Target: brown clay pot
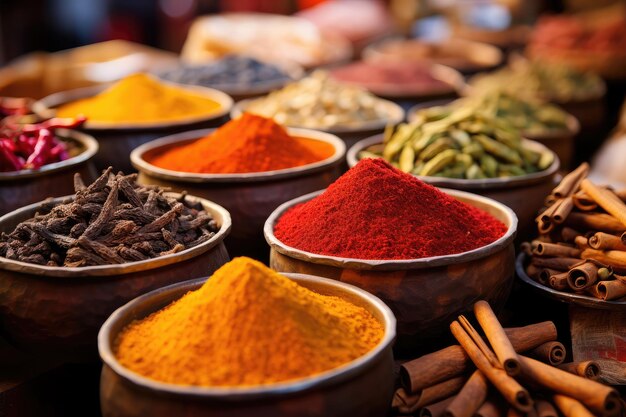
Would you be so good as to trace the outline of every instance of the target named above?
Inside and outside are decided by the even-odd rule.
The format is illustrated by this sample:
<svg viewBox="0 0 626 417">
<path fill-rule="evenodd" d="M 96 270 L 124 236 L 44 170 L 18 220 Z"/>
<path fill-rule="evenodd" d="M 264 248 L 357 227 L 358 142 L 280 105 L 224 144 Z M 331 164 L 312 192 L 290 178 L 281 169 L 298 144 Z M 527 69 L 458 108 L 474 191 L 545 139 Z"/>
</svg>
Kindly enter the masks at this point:
<svg viewBox="0 0 626 417">
<path fill-rule="evenodd" d="M 56 129 L 56 134 L 71 145 L 79 149 L 79 154 L 64 161 L 46 165 L 37 170 L 26 170 L 14 172 L 0 172 L 0 216 L 29 204 L 41 201 L 48 197 L 55 197 L 67 195 L 74 192 L 74 185 L 73 178 L 75 173 L 80 173 L 85 182 L 92 182 L 96 177 L 96 171 L 93 162 L 94 155 L 98 152 L 98 144 L 94 138 L 84 133 L 65 129 Z"/>
<path fill-rule="evenodd" d="M 218 204 L 189 195 L 187 199 L 199 201 L 214 217 L 220 228 L 217 234 L 206 242 L 178 253 L 148 260 L 122 264 L 71 268 L 35 265 L 0 257 L 0 333 L 16 347 L 50 357 L 70 361 L 88 360 L 96 357 L 96 335 L 101 325 L 113 311 L 130 300 L 149 291 L 174 283 L 209 275 L 230 260 L 223 241 L 232 227 L 229 213 Z M 17 224 L 32 217 L 40 205 L 36 203 L 10 213 L 0 218 L 0 232 L 12 232 Z M 61 202 L 69 197 L 55 199 L 55 202 Z"/>
<path fill-rule="evenodd" d="M 289 134 L 298 137 L 305 137 L 325 141 L 335 146 L 335 153 L 328 159 L 309 165 L 280 170 L 257 173 L 227 174 L 203 174 L 179 172 L 159 168 L 148 162 L 150 158 L 168 148 L 192 142 L 211 133 L 212 129 L 187 132 L 166 137 L 141 146 L 132 152 L 131 157 L 132 162 L 139 172 L 138 183 L 169 187 L 175 191 L 187 190 L 190 194 L 203 197 L 222 205 L 232 214 L 234 226 L 232 232 L 226 242 L 231 255 L 245 255 L 260 259 L 267 258 L 267 247 L 263 238 L 263 224 L 272 211 L 282 203 L 303 194 L 325 188 L 338 178 L 345 156 L 345 145 L 340 139 L 331 134 L 304 129 L 288 128 Z"/>
<path fill-rule="evenodd" d="M 274 234 L 274 226 L 285 211 L 316 196 L 321 192 L 309 194 L 290 201 L 277 208 L 268 219 L 264 228 L 265 237 L 271 248 L 269 266 L 278 271 L 304 273 L 326 277 L 357 286 L 377 296 L 391 308 L 398 321 L 398 337 L 396 351 L 406 353 L 420 347 L 424 347 L 448 332 L 448 326 L 460 314 L 470 311 L 474 302 L 480 299 L 488 300 L 496 310 L 503 306 L 512 288 L 515 261 L 513 243 L 517 228 L 517 218 L 512 210 L 493 200 L 469 193 L 453 190 L 442 190 L 457 199 L 486 211 L 508 226 L 507 232 L 500 238 L 487 246 L 463 253 L 419 259 L 401 260 L 373 260 L 353 259 L 314 254 L 285 245 Z"/>
<path fill-rule="evenodd" d="M 205 279 L 181 283 L 157 290 L 136 299 L 117 310 L 103 325 L 98 337 L 99 350 L 104 366 L 102 372 L 100 394 L 103 417 L 154 417 L 167 416 L 248 417 L 252 415 L 260 417 L 339 417 L 351 416 L 376 417 L 386 415 L 391 403 L 394 385 L 392 346 L 395 335 L 395 318 L 387 306 L 379 299 L 358 288 L 335 281 L 308 275 L 294 274 L 284 274 L 299 284 L 321 294 L 339 296 L 365 308 L 384 324 L 385 332 L 382 340 L 375 348 L 364 356 L 333 370 L 302 379 L 257 387 L 215 387 L 179 386 L 148 379 L 126 369 L 116 360 L 112 346 L 119 332 L 132 321 L 143 318 L 202 285 Z"/>
</svg>

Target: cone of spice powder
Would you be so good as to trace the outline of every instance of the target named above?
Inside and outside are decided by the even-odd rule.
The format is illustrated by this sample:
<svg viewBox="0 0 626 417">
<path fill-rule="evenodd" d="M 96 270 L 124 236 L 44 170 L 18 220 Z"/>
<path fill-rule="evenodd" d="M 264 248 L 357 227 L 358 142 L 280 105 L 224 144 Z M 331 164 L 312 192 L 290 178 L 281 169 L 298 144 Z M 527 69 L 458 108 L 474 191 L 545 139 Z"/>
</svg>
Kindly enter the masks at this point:
<svg viewBox="0 0 626 417">
<path fill-rule="evenodd" d="M 320 195 L 287 211 L 277 222 L 274 229 L 275 236 L 286 245 L 312 253 L 347 258 L 375 260 L 390 260 L 413 259 L 461 253 L 482 247 L 495 241 L 506 233 L 507 227 L 488 213 L 459 201 L 412 176 L 396 169 L 381 159 L 363 159 Z"/>
<path fill-rule="evenodd" d="M 326 142 L 307 138 L 291 137 L 283 127 L 270 118 L 244 113 L 240 118 L 232 120 L 209 135 L 187 145 L 169 149 L 147 161 L 160 168 L 183 172 L 224 174 L 262 172 L 286 169 L 318 162 L 332 156 L 335 151 L 334 146 Z"/>
</svg>

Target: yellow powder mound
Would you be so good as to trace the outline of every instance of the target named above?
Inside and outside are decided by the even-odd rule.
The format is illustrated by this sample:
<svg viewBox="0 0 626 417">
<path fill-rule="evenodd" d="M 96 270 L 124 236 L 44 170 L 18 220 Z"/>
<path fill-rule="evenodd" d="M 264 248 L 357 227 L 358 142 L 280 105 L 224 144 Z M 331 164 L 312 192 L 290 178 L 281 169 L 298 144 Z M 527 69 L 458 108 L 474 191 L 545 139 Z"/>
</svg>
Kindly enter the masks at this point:
<svg viewBox="0 0 626 417">
<path fill-rule="evenodd" d="M 89 121 L 100 122 L 118 122 L 122 123 L 135 122 L 152 122 L 175 121 L 183 119 L 205 116 L 215 113 L 222 107 L 219 103 L 203 96 L 189 92 L 180 88 L 164 84 L 149 75 L 140 73 L 126 77 L 98 95 L 88 98 L 79 100 L 60 106 L 57 110 L 58 117 L 75 117 L 81 115 L 86 116 Z"/>
<path fill-rule="evenodd" d="M 320 295 L 309 290 L 249 258 L 236 258 L 221 268 L 198 290 L 190 292 L 174 303 L 142 320 L 131 324 L 120 334 L 115 347 L 116 355 L 121 364 L 134 372 L 153 379 L 173 384 L 207 386 L 235 386 L 267 384 L 306 377 L 333 369 L 362 356 L 379 343 L 384 333 L 383 325 L 367 311 L 337 297 Z"/>
</svg>

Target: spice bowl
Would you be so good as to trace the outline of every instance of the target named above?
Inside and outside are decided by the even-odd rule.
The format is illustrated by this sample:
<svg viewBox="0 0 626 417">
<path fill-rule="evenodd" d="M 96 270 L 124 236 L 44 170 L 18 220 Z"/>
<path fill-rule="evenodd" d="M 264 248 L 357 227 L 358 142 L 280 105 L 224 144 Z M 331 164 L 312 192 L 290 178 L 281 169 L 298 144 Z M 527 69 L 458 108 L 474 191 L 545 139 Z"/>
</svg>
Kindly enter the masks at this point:
<svg viewBox="0 0 626 417">
<path fill-rule="evenodd" d="M 96 178 L 96 172 L 93 160 L 98 151 L 98 143 L 92 136 L 76 131 L 65 129 L 56 129 L 55 134 L 68 145 L 70 158 L 62 161 L 45 165 L 36 170 L 26 170 L 11 172 L 0 172 L 0 216 L 10 212 L 26 205 L 40 201 L 48 197 L 54 197 L 63 196 L 74 192 L 73 179 L 75 173 L 80 173 L 83 179 L 90 182 Z"/>
<path fill-rule="evenodd" d="M 212 214 L 220 230 L 208 241 L 180 252 L 151 259 L 121 264 L 81 267 L 55 267 L 32 264 L 0 257 L 0 334 L 16 347 L 48 357 L 70 361 L 80 361 L 94 359 L 96 352 L 96 335 L 101 325 L 113 311 L 130 300 L 144 293 L 170 284 L 204 276 L 213 272 L 230 259 L 223 242 L 231 229 L 231 220 L 228 211 L 215 203 L 193 196 L 186 196 L 189 201 L 201 203 L 206 211 Z M 33 217 L 42 203 L 35 203 L 0 217 L 0 232 L 9 233 L 20 223 Z M 52 205 L 70 201 L 72 197 L 63 197 L 52 200 Z M 168 193 L 173 197 L 181 197 L 178 193 Z"/>
<path fill-rule="evenodd" d="M 178 84 L 162 81 L 162 83 L 172 85 L 191 92 L 202 95 L 219 103 L 220 107 L 217 111 L 202 117 L 192 117 L 176 121 L 120 123 L 111 123 L 88 121 L 82 126 L 82 130 L 94 136 L 99 142 L 99 150 L 94 159 L 97 170 L 102 170 L 110 166 L 127 173 L 133 170 L 128 156 L 132 150 L 142 144 L 163 136 L 195 129 L 219 126 L 226 121 L 233 104 L 232 98 L 220 91 L 205 87 Z M 33 104 L 33 111 L 39 116 L 45 118 L 54 117 L 56 113 L 55 108 L 61 105 L 81 99 L 92 97 L 107 89 L 110 85 L 100 85 L 94 87 L 90 87 L 52 94 Z"/>
<path fill-rule="evenodd" d="M 303 166 L 279 170 L 255 173 L 227 174 L 203 174 L 179 172 L 157 167 L 148 162 L 150 158 L 170 148 L 190 143 L 211 133 L 212 129 L 192 131 L 165 137 L 138 147 L 131 154 L 131 161 L 139 172 L 138 183 L 168 187 L 175 191 L 187 190 L 191 194 L 206 198 L 223 206 L 230 212 L 234 224 L 232 232 L 226 242 L 231 255 L 246 255 L 259 259 L 267 258 L 267 247 L 263 238 L 263 224 L 274 209 L 284 202 L 303 194 L 327 187 L 339 176 L 345 157 L 346 148 L 342 140 L 331 134 L 304 129 L 288 128 L 287 132 L 291 136 L 313 139 L 330 143 L 335 149 L 334 154 L 325 160 Z"/>
<path fill-rule="evenodd" d="M 396 345 L 397 352 L 405 353 L 426 346 L 445 334 L 449 324 L 460 314 L 470 311 L 474 302 L 481 299 L 487 300 L 497 309 L 503 306 L 512 288 L 514 272 L 514 240 L 517 229 L 517 217 L 511 209 L 492 199 L 461 191 L 441 189 L 455 199 L 486 211 L 507 226 L 507 232 L 495 241 L 483 247 L 462 253 L 418 259 L 400 260 L 370 260 L 346 258 L 311 253 L 288 246 L 279 240 L 274 233 L 274 227 L 282 215 L 291 208 L 316 197 L 321 191 L 302 196 L 283 204 L 274 211 L 265 224 L 264 233 L 270 248 L 270 267 L 280 272 L 296 272 L 326 277 L 357 286 L 377 296 L 391 308 L 398 321 L 398 339 Z"/>
<path fill-rule="evenodd" d="M 386 125 L 390 124 L 394 125 L 402 122 L 405 118 L 405 113 L 402 107 L 391 101 L 378 98 L 377 105 L 386 115 L 385 119 L 372 121 L 362 122 L 353 126 L 340 126 L 329 128 L 320 128 L 319 130 L 330 134 L 335 135 L 343 140 L 348 148 L 360 140 L 375 134 L 383 132 Z M 252 99 L 238 101 L 233 107 L 230 115 L 232 120 L 241 116 L 250 105 Z M 299 128 L 302 126 L 290 126 L 295 128 Z"/>
<path fill-rule="evenodd" d="M 338 296 L 366 309 L 385 326 L 384 335 L 378 345 L 365 355 L 338 368 L 316 375 L 301 379 L 262 386 L 240 387 L 216 387 L 182 386 L 159 382 L 139 375 L 123 367 L 117 360 L 113 351 L 113 346 L 118 335 L 132 321 L 141 319 L 162 308 L 190 291 L 197 289 L 204 283 L 205 279 L 190 281 L 159 289 L 136 299 L 115 311 L 102 327 L 98 337 L 99 352 L 104 364 L 102 372 L 100 394 L 103 417 L 164 416 L 183 415 L 187 416 L 242 417 L 246 416 L 297 417 L 306 416 L 311 417 L 378 416 L 385 415 L 391 403 L 394 383 L 392 345 L 395 335 L 396 322 L 393 313 L 380 299 L 356 287 L 333 280 L 303 274 L 284 274 L 289 278 L 308 289 L 324 295 Z"/>
<path fill-rule="evenodd" d="M 535 173 L 512 177 L 479 179 L 461 179 L 427 176 L 417 176 L 424 182 L 439 187 L 470 192 L 495 200 L 505 205 L 514 211 L 518 219 L 517 240 L 522 241 L 531 238 L 536 229 L 534 220 L 543 203 L 544 199 L 558 183 L 560 164 L 559 156 L 555 154 L 553 162 L 547 169 Z M 383 135 L 376 135 L 359 142 L 348 150 L 347 159 L 349 167 L 355 166 L 360 160 L 359 155 L 362 151 L 382 149 L 383 143 Z M 538 142 L 524 139 L 525 144 L 532 150 L 539 152 L 547 151 L 546 146 Z"/>
</svg>

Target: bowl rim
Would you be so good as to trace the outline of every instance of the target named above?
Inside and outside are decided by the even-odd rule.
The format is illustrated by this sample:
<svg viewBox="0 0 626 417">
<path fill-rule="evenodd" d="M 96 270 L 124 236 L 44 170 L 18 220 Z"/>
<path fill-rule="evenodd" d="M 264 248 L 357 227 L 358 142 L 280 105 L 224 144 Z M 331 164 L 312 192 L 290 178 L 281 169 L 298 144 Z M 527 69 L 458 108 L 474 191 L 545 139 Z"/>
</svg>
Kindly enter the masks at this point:
<svg viewBox="0 0 626 417">
<path fill-rule="evenodd" d="M 110 277 L 115 278 L 120 275 L 149 270 L 185 261 L 193 258 L 212 249 L 222 242 L 232 229 L 232 222 L 230 214 L 225 208 L 209 200 L 186 194 L 186 198 L 192 201 L 201 203 L 205 209 L 215 217 L 221 217 L 220 228 L 211 239 L 196 246 L 188 248 L 180 252 L 140 261 L 129 262 L 121 264 L 114 264 L 80 267 L 70 267 L 39 265 L 10 259 L 0 256 L 0 270 L 6 270 L 14 272 L 37 275 L 45 279 L 59 277 L 74 279 L 80 279 L 88 277 Z M 74 194 L 34 203 L 10 212 L 0 217 L 0 226 L 14 217 L 28 213 L 31 217 L 44 201 L 52 201 L 55 205 L 74 200 Z M 181 193 L 167 192 L 163 195 L 179 198 Z"/>
<path fill-rule="evenodd" d="M 84 150 L 78 154 L 65 160 L 45 165 L 37 169 L 29 169 L 17 171 L 0 172 L 0 183 L 3 181 L 12 181 L 42 176 L 71 168 L 88 161 L 96 155 L 99 149 L 99 145 L 94 137 L 86 133 L 64 128 L 58 128 L 53 131 L 55 136 L 65 141 L 69 140 L 83 146 Z"/>
<path fill-rule="evenodd" d="M 131 164 L 140 172 L 164 180 L 190 183 L 241 182 L 247 182 L 270 181 L 317 172 L 339 164 L 345 160 L 346 146 L 342 140 L 333 134 L 309 129 L 291 128 L 285 128 L 290 136 L 316 140 L 331 144 L 335 151 L 330 157 L 310 164 L 277 170 L 248 173 L 219 174 L 215 173 L 195 173 L 171 170 L 158 167 L 150 163 L 144 159 L 145 153 L 174 144 L 199 140 L 205 136 L 214 132 L 217 128 L 195 130 L 166 136 L 149 142 L 139 146 L 132 151 L 130 155 Z"/>
<path fill-rule="evenodd" d="M 315 130 L 337 135 L 374 131 L 381 130 L 388 124 L 396 124 L 405 120 L 406 114 L 405 110 L 398 104 L 392 101 L 375 96 L 376 103 L 384 107 L 387 114 L 385 118 L 376 120 L 362 122 L 354 126 L 347 126 L 343 125 L 326 128 L 315 128 Z M 266 96 L 251 98 L 238 101 L 232 108 L 230 112 L 231 119 L 235 119 L 241 116 L 247 109 L 252 101 L 265 98 Z M 302 128 L 301 126 L 297 126 L 285 125 L 296 128 Z"/>
<path fill-rule="evenodd" d="M 290 381 L 254 386 L 211 387 L 180 385 L 162 382 L 145 377 L 122 366 L 113 353 L 111 345 L 114 340 L 112 328 L 118 321 L 123 320 L 143 304 L 156 297 L 177 294 L 168 304 L 178 299 L 188 292 L 197 289 L 211 277 L 201 278 L 183 282 L 160 288 L 135 298 L 113 312 L 101 327 L 98 336 L 98 349 L 103 363 L 111 368 L 120 377 L 142 388 L 162 393 L 203 398 L 213 398 L 217 397 L 221 400 L 233 401 L 278 395 L 297 393 L 322 385 L 332 384 L 354 377 L 389 348 L 396 336 L 396 318 L 390 308 L 379 298 L 353 285 L 330 279 L 307 274 L 288 273 L 279 273 L 301 285 L 311 284 L 316 287 L 332 288 L 360 298 L 378 312 L 385 329 L 383 336 L 377 345 L 364 355 L 338 367 L 318 374 Z"/>
<path fill-rule="evenodd" d="M 475 207 L 472 202 L 483 204 L 499 211 L 507 219 L 503 222 L 507 227 L 507 231 L 501 237 L 487 245 L 469 251 L 453 254 L 421 258 L 396 260 L 392 259 L 372 260 L 356 258 L 345 258 L 336 256 L 317 254 L 298 249 L 287 245 L 278 239 L 274 233 L 274 228 L 277 222 L 284 213 L 294 206 L 312 199 L 326 190 L 321 190 L 304 195 L 286 202 L 275 209 L 265 222 L 263 231 L 265 238 L 271 249 L 283 255 L 303 261 L 345 269 L 346 268 L 364 270 L 382 270 L 387 271 L 394 270 L 423 269 L 467 262 L 483 258 L 504 248 L 512 243 L 516 235 L 518 220 L 516 214 L 507 206 L 490 198 L 467 192 L 452 189 L 440 188 L 438 190 Z"/>
<path fill-rule="evenodd" d="M 413 175 L 426 183 L 440 187 L 447 187 L 462 190 L 473 190 L 494 189 L 518 187 L 539 182 L 551 177 L 557 173 L 560 168 L 560 160 L 557 154 L 539 142 L 526 138 L 522 138 L 523 142 L 535 149 L 552 152 L 554 159 L 552 163 L 546 170 L 520 176 L 498 178 L 476 179 L 463 179 Z M 383 134 L 379 134 L 364 139 L 351 146 L 346 155 L 348 166 L 352 167 L 359 162 L 358 153 L 371 146 L 378 144 L 382 144 Z"/>
<path fill-rule="evenodd" d="M 100 122 L 87 120 L 82 128 L 89 131 L 149 130 L 191 125 L 202 122 L 207 122 L 228 115 L 235 101 L 227 94 L 214 88 L 177 83 L 165 80 L 149 75 L 151 77 L 157 79 L 160 83 L 181 89 L 193 94 L 200 95 L 217 102 L 221 107 L 214 112 L 205 115 L 183 118 L 177 120 L 159 121 L 119 122 Z M 81 99 L 92 97 L 107 89 L 117 82 L 112 82 L 54 93 L 35 102 L 32 107 L 33 113 L 45 119 L 56 117 L 56 112 L 55 108 L 61 105 Z"/>
</svg>

